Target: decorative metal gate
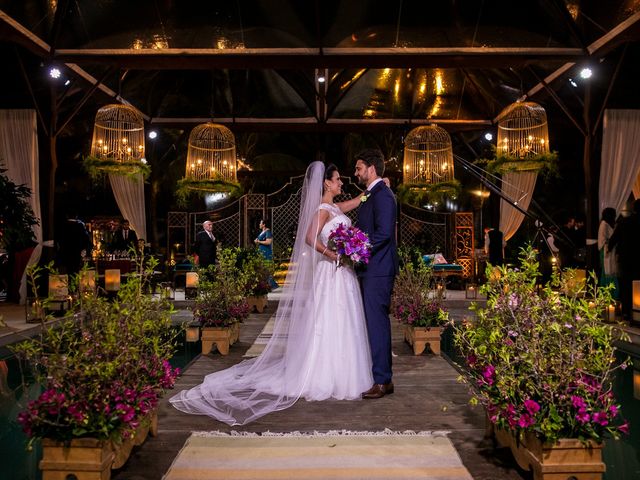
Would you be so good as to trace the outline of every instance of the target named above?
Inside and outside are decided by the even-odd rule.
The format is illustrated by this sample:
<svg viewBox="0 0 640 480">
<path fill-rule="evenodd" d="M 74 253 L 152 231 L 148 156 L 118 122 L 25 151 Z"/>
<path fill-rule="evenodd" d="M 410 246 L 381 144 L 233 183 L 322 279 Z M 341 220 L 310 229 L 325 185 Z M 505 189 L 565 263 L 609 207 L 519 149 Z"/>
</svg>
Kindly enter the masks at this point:
<svg viewBox="0 0 640 480">
<path fill-rule="evenodd" d="M 259 222 L 262 218 L 270 225 L 273 234 L 274 258 L 287 259 L 295 240 L 304 175 L 290 178 L 288 183 L 278 191 L 271 194 L 248 194 L 228 205 L 217 210 L 191 213 L 179 212 L 170 212 L 168 219 L 168 251 L 176 254 L 189 253 L 197 233 L 202 230 L 202 223 L 206 220 L 213 221 L 213 232 L 223 246 L 251 246 L 259 231 Z M 402 246 L 417 247 L 424 253 L 441 253 L 451 262 L 456 262 L 464 267 L 464 278 L 472 278 L 474 271 L 473 213 L 440 213 L 402 205 L 398 217 L 398 244 Z M 336 198 L 337 203 L 352 198 L 363 192 L 347 177 L 342 177 L 344 194 Z M 347 215 L 355 222 L 358 210 L 354 210 Z M 184 241 L 185 250 L 174 246 Z"/>
</svg>

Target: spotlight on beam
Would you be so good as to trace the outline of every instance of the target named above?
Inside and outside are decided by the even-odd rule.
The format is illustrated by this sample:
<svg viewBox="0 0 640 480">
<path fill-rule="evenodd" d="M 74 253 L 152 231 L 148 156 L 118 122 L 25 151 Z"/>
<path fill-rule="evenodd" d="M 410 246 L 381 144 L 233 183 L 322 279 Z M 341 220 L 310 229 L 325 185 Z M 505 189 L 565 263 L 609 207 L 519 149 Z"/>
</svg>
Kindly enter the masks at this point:
<svg viewBox="0 0 640 480">
<path fill-rule="evenodd" d="M 591 69 L 584 67 L 580 72 L 580 77 L 584 79 L 587 79 L 592 77 L 593 73 Z"/>
<path fill-rule="evenodd" d="M 487 141 L 491 141 L 493 138 L 493 134 L 489 132 L 487 132 L 484 136 L 484 137 Z"/>
<path fill-rule="evenodd" d="M 153 130 L 151 130 L 148 134 L 149 139 L 153 140 L 156 139 L 158 135 L 157 131 Z"/>
<path fill-rule="evenodd" d="M 61 70 L 56 67 L 51 67 L 49 71 L 49 74 L 51 78 L 56 79 L 60 78 L 61 74 Z"/>
</svg>

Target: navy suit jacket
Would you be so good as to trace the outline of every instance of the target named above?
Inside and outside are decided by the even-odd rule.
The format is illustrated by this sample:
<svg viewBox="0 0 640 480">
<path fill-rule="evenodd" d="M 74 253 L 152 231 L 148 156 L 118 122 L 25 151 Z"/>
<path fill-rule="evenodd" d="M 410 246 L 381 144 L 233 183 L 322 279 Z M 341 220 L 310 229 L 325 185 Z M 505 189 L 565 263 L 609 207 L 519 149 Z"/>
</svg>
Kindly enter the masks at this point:
<svg viewBox="0 0 640 480">
<path fill-rule="evenodd" d="M 396 226 L 397 210 L 395 197 L 390 189 L 382 182 L 378 182 L 373 188 L 368 199 L 359 206 L 357 226 L 368 235 L 372 248 L 372 255 L 368 265 L 358 269 L 358 276 L 365 277 L 374 277 L 395 276 L 398 272 L 398 261 L 396 243 Z"/>
</svg>

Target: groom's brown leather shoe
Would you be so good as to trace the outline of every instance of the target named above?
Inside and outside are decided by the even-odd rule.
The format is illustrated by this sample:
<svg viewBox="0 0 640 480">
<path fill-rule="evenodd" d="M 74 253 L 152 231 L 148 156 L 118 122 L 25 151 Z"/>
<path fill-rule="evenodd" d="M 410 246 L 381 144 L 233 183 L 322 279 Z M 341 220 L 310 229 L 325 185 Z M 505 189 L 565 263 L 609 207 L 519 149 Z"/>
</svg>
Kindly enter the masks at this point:
<svg viewBox="0 0 640 480">
<path fill-rule="evenodd" d="M 392 382 L 385 384 L 375 384 L 368 390 L 362 393 L 362 399 L 376 399 L 394 393 L 394 386 Z"/>
</svg>

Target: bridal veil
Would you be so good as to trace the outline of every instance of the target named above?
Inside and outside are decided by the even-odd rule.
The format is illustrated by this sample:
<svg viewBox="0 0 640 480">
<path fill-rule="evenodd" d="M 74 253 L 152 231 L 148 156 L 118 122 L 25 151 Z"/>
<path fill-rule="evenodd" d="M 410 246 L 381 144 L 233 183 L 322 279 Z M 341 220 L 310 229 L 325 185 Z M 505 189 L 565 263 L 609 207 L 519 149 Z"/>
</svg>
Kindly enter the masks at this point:
<svg viewBox="0 0 640 480">
<path fill-rule="evenodd" d="M 307 168 L 301 193 L 301 203 L 297 231 L 289 269 L 276 313 L 273 334 L 260 357 L 246 360 L 228 369 L 210 374 L 205 377 L 203 383 L 189 390 L 181 392 L 170 399 L 175 408 L 190 414 L 208 415 L 230 425 L 243 425 L 271 412 L 288 408 L 297 401 L 309 380 L 309 366 L 306 360 L 307 352 L 313 348 L 316 316 L 313 307 L 317 305 L 313 279 L 321 255 L 305 241 L 307 231 L 311 226 L 317 233 L 319 225 L 312 227 L 311 222 L 317 220 L 316 213 L 321 201 L 325 168 L 322 162 L 316 161 Z"/>
</svg>

